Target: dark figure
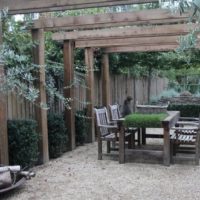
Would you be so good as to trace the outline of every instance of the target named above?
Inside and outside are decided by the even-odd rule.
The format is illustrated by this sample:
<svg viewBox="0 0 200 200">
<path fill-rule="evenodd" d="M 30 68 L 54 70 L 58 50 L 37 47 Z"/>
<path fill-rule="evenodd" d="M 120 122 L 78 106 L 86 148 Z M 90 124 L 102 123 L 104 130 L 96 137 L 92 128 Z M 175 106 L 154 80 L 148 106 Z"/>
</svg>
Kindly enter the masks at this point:
<svg viewBox="0 0 200 200">
<path fill-rule="evenodd" d="M 124 117 L 132 113 L 131 105 L 132 97 L 131 96 L 127 96 L 127 97 L 124 101 L 122 115 Z"/>
</svg>

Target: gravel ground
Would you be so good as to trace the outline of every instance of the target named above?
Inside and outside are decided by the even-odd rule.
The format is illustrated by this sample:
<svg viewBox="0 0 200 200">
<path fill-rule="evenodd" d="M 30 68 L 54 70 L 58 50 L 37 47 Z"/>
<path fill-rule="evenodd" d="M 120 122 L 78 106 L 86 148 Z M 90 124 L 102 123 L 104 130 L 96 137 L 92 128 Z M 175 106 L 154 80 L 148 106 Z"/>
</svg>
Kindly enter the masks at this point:
<svg viewBox="0 0 200 200">
<path fill-rule="evenodd" d="M 163 200 L 191 200 L 200 200 L 200 167 L 190 162 L 177 163 L 168 167 L 162 165 L 162 153 L 134 153 L 138 155 L 131 155 L 130 151 L 126 164 L 119 164 L 117 153 L 115 153 L 111 156 L 104 156 L 102 161 L 97 161 L 97 143 L 82 146 L 71 152 L 68 152 L 58 159 L 52 160 L 46 165 L 36 167 L 34 170 L 36 171 L 36 177 L 29 181 L 21 188 L 0 197 L 3 200 Z"/>
</svg>

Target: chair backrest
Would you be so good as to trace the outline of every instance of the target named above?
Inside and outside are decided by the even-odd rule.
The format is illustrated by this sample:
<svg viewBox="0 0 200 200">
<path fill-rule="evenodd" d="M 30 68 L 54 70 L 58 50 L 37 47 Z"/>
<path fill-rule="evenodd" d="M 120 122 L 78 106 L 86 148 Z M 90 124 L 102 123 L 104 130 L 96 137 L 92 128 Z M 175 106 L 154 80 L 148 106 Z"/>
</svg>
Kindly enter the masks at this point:
<svg viewBox="0 0 200 200">
<path fill-rule="evenodd" d="M 99 127 L 100 133 L 103 136 L 109 134 L 109 132 L 108 128 L 104 127 L 101 126 L 104 125 L 109 125 L 109 121 L 108 114 L 106 107 L 102 107 L 104 108 L 96 109 L 95 107 L 94 111 L 95 110 L 97 125 L 98 129 Z"/>
<path fill-rule="evenodd" d="M 121 119 L 121 114 L 119 109 L 119 105 L 117 104 L 113 105 L 109 105 L 110 109 L 111 116 L 111 120 L 113 120 L 114 121 L 119 119 L 120 117 Z"/>
</svg>

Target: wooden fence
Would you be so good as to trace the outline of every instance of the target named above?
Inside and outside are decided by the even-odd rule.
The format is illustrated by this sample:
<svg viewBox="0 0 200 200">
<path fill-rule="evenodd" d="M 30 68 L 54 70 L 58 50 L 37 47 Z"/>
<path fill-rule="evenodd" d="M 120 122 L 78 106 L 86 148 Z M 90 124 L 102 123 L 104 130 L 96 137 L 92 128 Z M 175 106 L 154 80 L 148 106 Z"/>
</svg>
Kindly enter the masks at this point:
<svg viewBox="0 0 200 200">
<path fill-rule="evenodd" d="M 122 75 L 112 75 L 110 79 L 110 93 L 111 103 L 117 103 L 122 105 L 124 100 L 127 96 L 132 96 L 134 100 L 134 104 L 137 100 L 139 104 L 145 104 L 148 100 L 148 82 L 147 78 L 137 79 L 130 77 Z M 23 99 L 17 98 L 16 95 L 9 93 L 8 96 L 8 119 L 35 119 L 35 114 L 34 105 L 30 103 Z M 81 75 L 76 75 L 75 82 L 75 106 L 76 110 L 82 110 L 86 105 L 86 92 L 87 88 L 84 83 L 84 77 L 80 76 Z M 153 78 L 151 81 L 151 87 L 150 92 L 151 96 L 156 96 L 160 94 L 166 88 L 168 83 L 167 79 L 161 78 Z M 102 82 L 100 75 L 95 74 L 94 97 L 95 106 L 102 106 L 102 92 L 101 88 Z M 54 99 L 49 99 L 50 105 L 49 112 L 60 113 L 65 109 L 61 101 Z M 59 84 L 60 90 L 62 93 L 62 86 L 63 85 Z M 133 111 L 135 107 L 133 103 Z"/>
</svg>

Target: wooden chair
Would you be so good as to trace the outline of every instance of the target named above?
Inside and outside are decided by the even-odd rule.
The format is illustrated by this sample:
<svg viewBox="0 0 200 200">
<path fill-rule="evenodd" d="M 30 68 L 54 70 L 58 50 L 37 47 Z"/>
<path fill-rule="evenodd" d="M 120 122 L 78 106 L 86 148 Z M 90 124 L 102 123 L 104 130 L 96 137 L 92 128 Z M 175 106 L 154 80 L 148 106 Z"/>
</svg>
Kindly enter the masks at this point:
<svg viewBox="0 0 200 200">
<path fill-rule="evenodd" d="M 131 141 L 132 141 L 131 147 L 133 147 L 135 144 L 135 142 L 139 143 L 137 144 L 140 145 L 140 132 L 138 128 L 134 127 L 130 127 L 126 129 L 125 132 L 128 133 L 132 134 L 133 139 L 132 137 Z M 122 117 L 119 109 L 119 105 L 117 104 L 113 105 L 109 105 L 111 117 L 111 121 L 114 121 L 116 124 L 116 120 L 120 119 Z M 137 140 L 135 138 L 136 131 L 138 133 Z"/>
<path fill-rule="evenodd" d="M 98 146 L 98 159 L 101 160 L 102 160 L 102 141 L 106 141 L 107 143 L 107 153 L 110 153 L 111 150 L 116 150 L 116 148 L 111 148 L 111 147 L 110 143 L 118 141 L 118 129 L 117 124 L 110 122 L 108 115 L 108 113 L 106 107 L 102 107 L 104 108 L 96 109 L 95 107 L 96 121 L 97 130 Z M 131 134 L 125 134 L 125 137 L 127 137 Z"/>
<path fill-rule="evenodd" d="M 172 130 L 174 130 L 170 137 L 171 158 L 171 160 L 172 164 L 174 160 L 173 159 L 177 152 L 180 152 L 180 150 L 184 151 L 186 154 L 188 150 L 188 147 L 186 150 L 186 146 L 189 146 L 190 151 L 189 151 L 191 154 L 191 146 L 192 148 L 192 149 L 195 154 L 195 164 L 198 165 L 199 165 L 199 155 L 200 137 L 199 138 L 200 130 L 200 117 L 199 119 L 195 118 L 180 118 L 180 122 L 179 120 L 176 124 L 175 127 L 172 127 Z"/>
</svg>

